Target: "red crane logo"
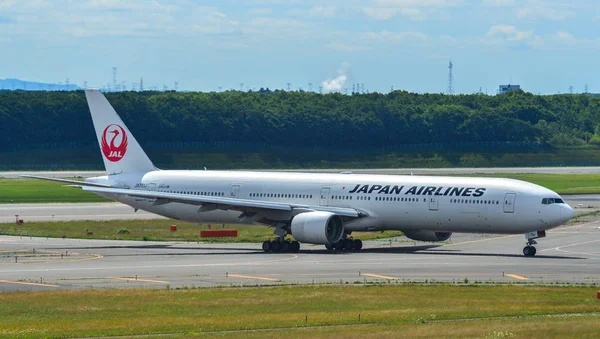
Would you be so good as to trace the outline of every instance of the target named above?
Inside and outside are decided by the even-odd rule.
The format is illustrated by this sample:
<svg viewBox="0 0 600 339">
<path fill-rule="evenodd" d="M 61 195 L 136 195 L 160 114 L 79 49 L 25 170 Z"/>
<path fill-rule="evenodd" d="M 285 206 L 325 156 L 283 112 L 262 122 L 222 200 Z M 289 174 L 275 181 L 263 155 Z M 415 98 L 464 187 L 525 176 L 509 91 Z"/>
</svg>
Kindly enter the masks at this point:
<svg viewBox="0 0 600 339">
<path fill-rule="evenodd" d="M 127 150 L 128 142 L 127 134 L 124 129 L 120 126 L 115 124 L 111 124 L 105 128 L 102 135 L 102 139 L 101 146 L 102 152 L 107 159 L 112 162 L 117 162 L 121 160 L 124 156 Z M 112 133 L 112 137 L 110 136 Z"/>
</svg>

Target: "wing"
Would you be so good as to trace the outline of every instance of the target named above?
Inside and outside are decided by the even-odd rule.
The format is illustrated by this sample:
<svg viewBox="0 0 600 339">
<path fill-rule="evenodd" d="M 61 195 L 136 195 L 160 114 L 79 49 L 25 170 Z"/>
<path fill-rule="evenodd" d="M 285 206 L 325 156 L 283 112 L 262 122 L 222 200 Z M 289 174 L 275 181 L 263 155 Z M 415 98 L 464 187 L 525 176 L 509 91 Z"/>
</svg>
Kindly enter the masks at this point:
<svg viewBox="0 0 600 339">
<path fill-rule="evenodd" d="M 194 195 L 180 194 L 140 190 L 87 186 L 82 187 L 87 191 L 98 193 L 106 193 L 124 195 L 141 198 L 156 199 L 154 205 L 160 205 L 174 202 L 186 204 L 202 206 L 206 210 L 216 209 L 229 210 L 235 210 L 243 212 L 262 210 L 271 210 L 297 212 L 320 211 L 326 211 L 337 214 L 344 217 L 357 218 L 368 216 L 366 212 L 351 208 L 346 208 L 323 206 L 317 206 L 301 204 L 251 200 L 244 199 Z"/>
<path fill-rule="evenodd" d="M 70 184 L 75 187 L 80 187 L 85 190 L 90 192 L 123 195 L 140 198 L 154 199 L 154 205 L 162 205 L 170 203 L 180 203 L 199 206 L 201 211 L 208 211 L 217 209 L 224 210 L 234 210 L 244 212 L 271 211 L 287 211 L 294 215 L 300 213 L 314 211 L 325 211 L 337 214 L 343 217 L 350 218 L 359 218 L 368 216 L 368 213 L 357 209 L 325 206 L 320 206 L 301 204 L 254 200 L 219 197 L 170 193 L 112 187 L 109 185 L 72 180 L 45 177 L 28 175 L 22 175 L 22 177 L 60 182 Z"/>
</svg>

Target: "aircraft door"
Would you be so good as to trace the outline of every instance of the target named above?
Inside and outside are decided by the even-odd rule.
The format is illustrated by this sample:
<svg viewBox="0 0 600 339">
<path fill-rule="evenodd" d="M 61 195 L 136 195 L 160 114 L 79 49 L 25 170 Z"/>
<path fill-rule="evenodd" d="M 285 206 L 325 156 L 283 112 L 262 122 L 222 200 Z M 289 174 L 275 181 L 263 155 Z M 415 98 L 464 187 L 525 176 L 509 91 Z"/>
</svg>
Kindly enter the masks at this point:
<svg viewBox="0 0 600 339">
<path fill-rule="evenodd" d="M 238 198 L 239 194 L 240 186 L 238 185 L 232 185 L 231 188 L 230 194 L 230 198 Z"/>
<path fill-rule="evenodd" d="M 329 202 L 330 188 L 323 188 L 321 189 L 320 198 L 320 206 L 328 206 Z"/>
<path fill-rule="evenodd" d="M 436 196 L 433 196 L 429 197 L 429 210 L 432 211 L 437 211 L 438 209 L 438 197 Z"/>
<path fill-rule="evenodd" d="M 514 213 L 514 205 L 516 197 L 516 194 L 514 193 L 508 193 L 505 195 L 504 202 L 504 213 Z"/>
</svg>

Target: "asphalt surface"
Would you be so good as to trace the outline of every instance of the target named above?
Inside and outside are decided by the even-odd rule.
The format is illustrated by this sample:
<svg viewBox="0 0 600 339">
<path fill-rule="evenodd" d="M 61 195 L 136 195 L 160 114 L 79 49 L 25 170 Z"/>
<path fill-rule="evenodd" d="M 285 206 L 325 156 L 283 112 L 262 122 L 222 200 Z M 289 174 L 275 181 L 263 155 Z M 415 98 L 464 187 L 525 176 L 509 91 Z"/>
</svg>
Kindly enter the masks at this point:
<svg viewBox="0 0 600 339">
<path fill-rule="evenodd" d="M 505 168 L 499 167 L 493 168 L 428 168 L 368 169 L 313 169 L 305 170 L 301 169 L 285 170 L 280 171 L 306 172 L 338 173 L 344 171 L 350 171 L 354 173 L 369 174 L 401 174 L 410 175 L 411 173 L 416 175 L 429 174 L 435 175 L 454 174 L 498 173 L 535 173 L 558 174 L 600 174 L 600 167 L 509 167 Z M 0 178 L 18 178 L 22 175 L 33 175 L 60 178 L 67 178 L 78 177 L 83 178 L 106 175 L 105 171 L 11 171 L 7 172 L 0 172 Z M 260 171 L 278 171 L 280 170 L 265 169 Z"/>
<path fill-rule="evenodd" d="M 0 292 L 97 288 L 124 288 L 128 287 L 171 288 L 212 286 L 228 286 L 299 283 L 350 283 L 370 281 L 432 281 L 455 282 L 461 281 L 547 283 L 551 282 L 570 283 L 600 283 L 600 219 L 573 226 L 561 227 L 549 232 L 547 238 L 538 240 L 537 257 L 531 258 L 522 256 L 521 251 L 525 242 L 524 235 L 499 236 L 475 234 L 454 234 L 450 244 L 414 243 L 404 238 L 366 242 L 362 252 L 347 252 L 327 253 L 321 245 L 303 245 L 299 254 L 263 253 L 259 244 L 222 244 L 166 242 L 108 241 L 103 240 L 27 238 L 0 236 Z"/>
<path fill-rule="evenodd" d="M 136 213 L 132 207 L 119 203 L 63 203 L 59 204 L 0 204 L 0 223 L 15 223 L 17 214 L 24 222 L 47 221 L 97 220 L 138 219 L 155 219 L 163 217 L 147 212 L 139 210 Z"/>
</svg>

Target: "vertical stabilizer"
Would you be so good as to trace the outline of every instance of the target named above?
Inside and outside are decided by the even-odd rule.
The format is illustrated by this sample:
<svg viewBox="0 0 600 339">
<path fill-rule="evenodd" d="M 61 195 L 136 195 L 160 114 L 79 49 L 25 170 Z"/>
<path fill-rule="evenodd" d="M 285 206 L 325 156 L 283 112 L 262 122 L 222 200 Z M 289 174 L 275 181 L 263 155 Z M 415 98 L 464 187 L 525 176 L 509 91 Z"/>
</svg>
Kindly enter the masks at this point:
<svg viewBox="0 0 600 339">
<path fill-rule="evenodd" d="M 103 94 L 98 89 L 86 89 L 85 93 L 91 114 L 95 130 L 101 151 L 106 170 L 109 175 L 125 173 L 144 172 L 152 171 L 156 169 L 146 154 Z"/>
</svg>

